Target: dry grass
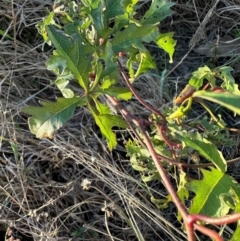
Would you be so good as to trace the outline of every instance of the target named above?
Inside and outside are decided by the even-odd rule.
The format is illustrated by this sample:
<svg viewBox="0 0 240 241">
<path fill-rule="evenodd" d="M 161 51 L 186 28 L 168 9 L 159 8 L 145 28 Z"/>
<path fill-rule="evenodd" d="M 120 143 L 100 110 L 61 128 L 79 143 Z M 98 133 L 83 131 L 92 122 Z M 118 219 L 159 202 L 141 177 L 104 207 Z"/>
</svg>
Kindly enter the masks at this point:
<svg viewBox="0 0 240 241">
<path fill-rule="evenodd" d="M 133 170 L 120 145 L 114 153 L 109 153 L 87 110 L 83 109 L 78 109 L 74 118 L 63 128 L 56 135 L 53 140 L 37 140 L 29 131 L 27 125 L 27 119 L 20 111 L 21 107 L 31 104 L 36 105 L 38 100 L 44 99 L 52 100 L 59 94 L 54 87 L 50 85 L 50 80 L 54 78 L 52 74 L 46 70 L 45 62 L 49 56 L 49 52 L 42 52 L 42 40 L 36 32 L 35 25 L 46 13 L 46 8 L 51 7 L 52 1 L 44 0 L 3 0 L 0 4 L 0 28 L 15 39 L 10 39 L 6 36 L 0 36 L 0 93 L 1 97 L 0 110 L 0 171 L 0 230 L 4 236 L 9 227 L 5 240 L 10 240 L 11 236 L 21 241 L 30 240 L 39 241 L 64 240 L 84 240 L 84 234 L 87 240 L 180 240 L 186 240 L 186 236 L 181 229 L 181 224 L 176 221 L 174 204 L 165 210 L 159 210 L 150 202 L 149 198 L 151 193 L 163 199 L 167 194 L 161 184 L 152 182 L 149 188 L 143 184 L 139 174 Z M 174 65 L 170 66 L 166 55 L 161 50 L 157 50 L 152 46 L 148 47 L 154 51 L 159 68 L 159 75 L 166 68 L 172 71 L 162 87 L 155 75 L 142 76 L 135 84 L 136 89 L 141 90 L 141 95 L 150 103 L 158 108 L 162 108 L 162 103 L 169 104 L 175 95 L 183 87 L 192 71 L 207 62 L 213 65 L 223 64 L 224 59 L 208 59 L 189 50 L 188 45 L 198 28 L 213 5 L 206 1 L 194 0 L 190 1 L 178 0 L 174 8 L 175 12 L 173 18 L 162 24 L 162 31 L 176 31 L 175 37 L 178 41 Z M 224 0 L 220 1 L 210 17 L 204 24 L 203 33 L 205 39 L 198 41 L 206 41 L 214 39 L 218 35 L 231 34 L 236 36 L 240 27 L 239 0 Z M 149 114 L 137 102 L 133 101 L 132 106 L 136 113 Z M 237 147 L 233 146 L 227 155 L 231 158 L 238 155 Z M 71 233 L 78 231 L 79 237 L 72 237 Z M 125 133 L 119 133 L 120 139 Z"/>
</svg>

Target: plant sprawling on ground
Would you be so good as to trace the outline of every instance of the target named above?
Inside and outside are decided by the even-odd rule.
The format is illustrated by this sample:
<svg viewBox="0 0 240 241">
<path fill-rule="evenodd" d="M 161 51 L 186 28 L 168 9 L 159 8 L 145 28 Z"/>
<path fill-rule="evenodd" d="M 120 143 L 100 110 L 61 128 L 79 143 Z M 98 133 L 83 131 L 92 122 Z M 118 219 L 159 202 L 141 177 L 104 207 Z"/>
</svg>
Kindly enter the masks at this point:
<svg viewBox="0 0 240 241">
<path fill-rule="evenodd" d="M 198 45 L 216 11 L 220 21 L 222 12 L 230 11 L 226 6 L 227 2 L 217 1 L 209 6 L 207 14 L 201 17 L 197 9 L 202 7 L 200 2 L 172 2 L 164 0 L 141 1 L 135 0 L 86 0 L 78 1 L 56 0 L 53 5 L 49 2 L 24 3 L 18 12 L 5 12 L 0 25 L 2 40 L 6 47 L 2 53 L 3 79 L 1 83 L 2 105 L 1 161 L 2 219 L 3 231 L 8 228 L 4 239 L 35 240 L 85 240 L 190 240 L 236 240 L 240 229 L 238 224 L 233 227 L 228 224 L 236 223 L 240 219 L 239 208 L 240 186 L 234 171 L 229 169 L 239 161 L 236 150 L 239 131 L 237 118 L 240 113 L 240 93 L 237 80 L 238 47 L 232 48 L 227 44 L 238 43 L 238 24 L 233 25 L 231 32 L 234 40 L 223 41 L 220 35 L 214 40 Z M 184 44 L 178 36 L 178 30 L 168 24 L 172 21 L 185 30 L 186 37 L 189 29 L 182 19 L 188 18 L 188 24 L 194 25 L 193 16 L 197 17 L 200 23 L 189 43 L 189 49 L 182 55 L 180 46 Z M 202 55 L 203 61 L 184 68 L 187 59 L 197 53 Z M 34 138 L 28 131 L 25 114 L 29 115 L 28 120 L 30 130 L 38 139 Z M 17 15 L 33 16 L 28 22 Z M 179 81 L 179 66 L 184 80 Z M 31 7 L 36 7 L 36 12 L 30 12 Z M 3 2 L 4 10 L 10 4 Z M 7 57 L 8 48 L 13 54 Z M 39 98 L 39 107 L 35 101 Z"/>
</svg>

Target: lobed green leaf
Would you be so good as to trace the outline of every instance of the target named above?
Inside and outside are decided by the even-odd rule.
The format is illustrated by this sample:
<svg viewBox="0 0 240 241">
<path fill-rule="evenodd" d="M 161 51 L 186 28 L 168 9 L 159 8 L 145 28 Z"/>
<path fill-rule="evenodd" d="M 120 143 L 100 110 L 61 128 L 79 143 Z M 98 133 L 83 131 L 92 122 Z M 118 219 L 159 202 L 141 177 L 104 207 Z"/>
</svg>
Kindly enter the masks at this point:
<svg viewBox="0 0 240 241">
<path fill-rule="evenodd" d="M 238 183 L 234 179 L 228 175 L 223 173 L 217 169 L 211 168 L 210 171 L 202 169 L 203 176 L 202 180 L 195 180 L 185 185 L 189 190 L 194 192 L 196 195 L 193 200 L 192 204 L 189 210 L 191 214 L 201 214 L 206 215 L 212 217 L 222 217 L 226 215 L 229 211 L 230 207 L 224 200 L 224 196 L 233 196 L 231 189 L 235 190 L 240 191 L 240 187 Z"/>
<path fill-rule="evenodd" d="M 140 74 L 145 73 L 151 69 L 156 69 L 156 64 L 151 55 L 148 51 L 143 51 L 145 52 L 140 51 L 136 56 L 136 58 L 138 62 L 139 63 L 138 68 L 135 74 L 134 75 L 135 78 L 139 76 Z"/>
<path fill-rule="evenodd" d="M 94 99 L 95 104 L 96 108 L 92 106 L 89 103 L 88 107 L 92 114 L 94 118 L 96 123 L 99 127 L 102 134 L 107 140 L 109 149 L 112 150 L 117 144 L 116 136 L 114 132 L 112 131 L 112 127 L 128 128 L 128 123 L 119 116 L 111 114 L 109 107 L 101 103 L 96 99 Z"/>
<path fill-rule="evenodd" d="M 45 137 L 52 138 L 54 133 L 68 121 L 73 115 L 76 106 L 80 105 L 82 106 L 86 104 L 86 99 L 77 96 L 72 97 L 67 99 L 63 98 L 58 98 L 57 102 L 51 102 L 41 101 L 40 103 L 43 107 L 25 107 L 21 110 L 25 113 L 33 116 L 28 119 L 29 126 L 32 133 L 36 135 L 36 137 L 41 139 Z"/>
<path fill-rule="evenodd" d="M 112 46 L 114 53 L 118 53 L 122 51 L 127 52 L 129 48 L 133 47 L 144 50 L 145 52 L 145 48 L 142 44 L 142 42 L 149 42 L 155 40 L 159 33 L 158 34 L 158 29 L 157 27 L 150 24 L 148 26 L 148 24 L 141 26 L 137 26 L 136 24 L 132 23 L 122 31 L 118 31 L 115 36 L 112 42 Z"/>
<path fill-rule="evenodd" d="M 91 57 L 89 54 L 85 54 L 84 47 L 82 39 L 80 35 L 76 33 L 70 37 L 66 36 L 63 32 L 56 30 L 53 26 L 49 25 L 50 26 L 46 26 L 46 28 L 49 38 L 52 42 L 56 48 L 59 55 L 65 57 L 67 61 L 67 66 L 68 68 L 73 74 L 78 81 L 80 85 L 84 90 L 88 90 L 88 76 L 91 66 Z"/>
</svg>

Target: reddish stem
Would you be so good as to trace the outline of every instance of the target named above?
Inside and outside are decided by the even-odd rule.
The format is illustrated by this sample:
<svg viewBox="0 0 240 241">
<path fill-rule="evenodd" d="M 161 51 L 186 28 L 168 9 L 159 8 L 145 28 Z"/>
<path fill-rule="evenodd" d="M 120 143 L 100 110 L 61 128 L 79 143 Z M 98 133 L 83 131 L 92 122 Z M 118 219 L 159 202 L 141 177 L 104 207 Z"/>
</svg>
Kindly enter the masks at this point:
<svg viewBox="0 0 240 241">
<path fill-rule="evenodd" d="M 207 236 L 211 237 L 211 238 L 215 240 L 213 241 L 224 241 L 224 240 L 217 232 L 206 227 L 198 224 L 194 224 L 194 228 L 196 229 Z"/>
<path fill-rule="evenodd" d="M 206 216 L 198 214 L 192 215 L 192 216 L 198 220 L 204 221 L 204 222 L 216 225 L 222 225 L 230 223 L 236 222 L 240 220 L 240 213 L 236 213 L 220 218 L 213 218 Z"/>
<path fill-rule="evenodd" d="M 210 166 L 212 164 L 204 164 L 200 165 L 180 163 L 157 154 L 152 143 L 144 129 L 144 121 L 139 120 L 125 109 L 119 102 L 115 97 L 107 96 L 114 106 L 119 110 L 142 145 L 146 147 L 150 152 L 156 167 L 169 194 L 171 195 L 172 199 L 183 218 L 186 228 L 188 239 L 188 241 L 195 241 L 194 229 L 198 230 L 204 234 L 218 241 L 223 241 L 223 238 L 219 236 L 217 232 L 206 227 L 195 223 L 200 220 L 210 224 L 223 225 L 223 224 L 235 222 L 240 219 L 240 213 L 227 216 L 223 218 L 212 218 L 202 215 L 192 215 L 188 214 L 186 209 L 179 198 L 176 191 L 171 182 L 165 170 L 162 165 L 161 161 L 166 160 L 173 164 L 179 166 L 181 169 L 183 166 L 188 167 L 197 167 L 205 165 Z M 172 151 L 175 158 L 175 153 L 173 147 L 177 145 L 166 138 L 164 134 L 164 128 L 166 128 L 166 118 L 157 110 L 151 106 L 146 103 L 141 98 L 134 89 L 124 71 L 120 63 L 119 62 L 120 69 L 125 80 L 128 86 L 137 99 L 147 108 L 162 118 L 163 122 L 161 126 L 157 124 L 157 128 L 164 141 L 165 141 Z M 142 134 L 142 138 L 140 138 L 132 124 L 133 124 L 140 130 Z"/>
<path fill-rule="evenodd" d="M 180 147 L 181 145 L 177 143 L 174 143 L 167 138 L 166 137 L 164 134 L 164 129 L 163 125 L 159 126 L 160 125 L 156 125 L 158 131 L 160 135 L 165 142 L 169 147 L 172 153 L 174 161 L 175 159 L 176 161 L 176 154 L 174 148 L 175 147 Z"/>
<path fill-rule="evenodd" d="M 122 75 L 127 85 L 131 91 L 140 103 L 152 112 L 161 117 L 165 125 L 166 122 L 166 119 L 164 115 L 156 109 L 150 105 L 145 102 L 138 94 L 133 87 L 128 78 L 119 60 L 118 61 L 119 67 Z"/>
<path fill-rule="evenodd" d="M 135 117 L 131 115 L 131 120 L 138 128 L 141 132 L 143 136 L 144 143 L 146 147 L 149 151 L 150 152 L 156 167 L 168 192 L 171 196 L 174 202 L 182 216 L 184 220 L 188 220 L 188 214 L 185 207 L 181 202 L 181 201 L 178 196 L 176 191 L 173 186 L 160 161 L 159 156 L 155 151 L 150 139 L 142 126 L 142 125 Z M 107 96 L 110 101 L 111 101 L 113 105 L 119 109 L 125 119 L 129 119 L 129 115 L 130 113 L 120 105 L 119 101 L 114 98 L 115 97 Z M 193 230 L 193 228 L 188 225 L 186 225 L 189 241 L 194 241 L 195 239 L 193 234 L 192 236 Z"/>
</svg>

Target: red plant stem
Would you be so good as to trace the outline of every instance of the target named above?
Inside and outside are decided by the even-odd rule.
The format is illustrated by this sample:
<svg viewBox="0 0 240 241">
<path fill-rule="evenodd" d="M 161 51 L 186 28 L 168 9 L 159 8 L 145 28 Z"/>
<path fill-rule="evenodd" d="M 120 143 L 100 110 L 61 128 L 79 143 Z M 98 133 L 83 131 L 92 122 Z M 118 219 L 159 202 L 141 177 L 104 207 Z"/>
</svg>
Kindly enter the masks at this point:
<svg viewBox="0 0 240 241">
<path fill-rule="evenodd" d="M 174 150 L 173 146 L 177 146 L 178 144 L 172 142 L 166 138 L 164 134 L 163 125 L 160 126 L 158 125 L 156 126 L 158 131 L 160 135 L 167 144 L 169 147 L 172 153 L 174 160 L 176 160 L 176 154 Z"/>
<path fill-rule="evenodd" d="M 164 123 L 166 123 L 166 119 L 164 115 L 153 107 L 145 102 L 138 94 L 133 87 L 128 78 L 119 60 L 118 61 L 119 67 L 122 75 L 126 83 L 131 91 L 140 103 L 152 112 L 161 117 Z"/>
<path fill-rule="evenodd" d="M 194 224 L 194 228 L 196 229 L 207 236 L 211 237 L 211 238 L 215 240 L 213 241 L 224 241 L 224 240 L 217 232 L 206 227 L 198 224 Z"/>
<path fill-rule="evenodd" d="M 240 220 L 240 213 L 236 213 L 220 218 L 212 218 L 204 215 L 196 214 L 191 216 L 197 220 L 200 220 L 205 222 L 208 223 L 216 225 L 222 225 L 235 222 Z"/>
<path fill-rule="evenodd" d="M 203 168 L 214 166 L 214 163 L 209 163 L 195 164 L 191 164 L 178 162 L 164 156 L 161 156 L 159 155 L 163 160 L 168 162 L 172 164 L 180 167 L 191 168 L 195 169 L 198 168 Z M 227 162 L 227 165 L 233 164 L 237 162 L 240 162 L 240 157 L 237 158 L 225 161 Z"/>
<path fill-rule="evenodd" d="M 186 228 L 188 237 L 188 241 L 195 241 L 195 238 L 192 225 L 191 226 L 188 222 L 189 218 L 189 214 L 187 212 L 185 207 L 182 203 L 177 194 L 170 180 L 163 167 L 158 155 L 155 151 L 153 146 L 148 136 L 145 132 L 140 124 L 136 122 L 136 126 L 140 129 L 143 135 L 143 138 L 147 147 L 147 148 L 151 154 L 152 157 L 155 165 L 157 169 L 168 192 L 171 196 L 178 210 L 181 214 L 186 225 Z"/>
<path fill-rule="evenodd" d="M 129 119 L 129 114 L 131 117 L 131 121 L 138 127 L 141 132 L 142 133 L 144 142 L 152 157 L 156 167 L 168 192 L 171 196 L 174 202 L 182 216 L 186 224 L 186 226 L 188 237 L 188 241 L 195 241 L 195 235 L 194 237 L 193 227 L 189 221 L 188 223 L 189 217 L 189 216 L 186 210 L 186 209 L 179 198 L 171 182 L 162 165 L 158 155 L 155 151 L 153 146 L 148 136 L 143 128 L 141 123 L 125 109 L 120 105 L 119 101 L 114 98 L 115 97 L 107 96 L 113 105 L 119 109 L 125 119 Z"/>
<path fill-rule="evenodd" d="M 188 214 L 184 206 L 178 196 L 170 180 L 161 163 L 161 160 L 159 156 L 155 151 L 153 146 L 145 131 L 142 126 L 142 122 L 141 122 L 130 113 L 113 97 L 107 96 L 113 105 L 121 112 L 123 117 L 128 121 L 130 127 L 132 122 L 137 126 L 142 133 L 144 141 L 144 145 L 150 152 L 156 167 L 169 194 L 170 194 L 174 202 L 182 216 L 185 224 L 188 238 L 188 241 L 195 241 L 194 228 L 198 230 L 204 234 L 210 237 L 215 239 L 215 241 L 224 241 L 218 234 L 216 231 L 210 229 L 195 223 L 199 220 L 213 224 L 220 225 L 234 222 L 240 219 L 240 213 L 228 216 L 221 218 L 212 218 L 202 215 L 197 214 L 193 215 Z M 183 163 L 178 163 L 170 159 L 175 165 L 183 165 Z M 162 159 L 167 159 L 166 157 Z"/>
<path fill-rule="evenodd" d="M 202 89 L 203 90 L 205 90 L 209 87 L 210 83 L 209 81 Z"/>
<path fill-rule="evenodd" d="M 122 75 L 127 85 L 139 102 L 144 106 L 157 115 L 161 117 L 163 121 L 162 125 L 160 129 L 160 134 L 165 142 L 167 143 L 172 151 L 172 153 L 175 160 L 176 158 L 176 156 L 170 141 L 167 139 L 163 132 L 163 131 L 166 127 L 166 119 L 164 115 L 153 107 L 145 102 L 138 94 L 133 87 L 128 78 L 119 60 L 118 61 L 119 67 Z"/>
<path fill-rule="evenodd" d="M 150 152 L 156 167 L 169 194 L 170 194 L 175 204 L 182 216 L 185 224 L 188 238 L 188 241 L 195 241 L 194 229 L 198 230 L 204 234 L 212 238 L 216 241 L 224 241 L 222 237 L 215 231 L 203 226 L 195 223 L 200 220 L 208 223 L 217 225 L 221 225 L 238 221 L 240 218 L 240 213 L 234 214 L 221 218 L 212 218 L 202 215 L 197 214 L 193 215 L 188 214 L 186 209 L 179 198 L 176 191 L 173 186 L 169 178 L 162 165 L 161 161 L 161 156 L 156 153 L 151 141 L 148 136 L 143 127 L 143 122 L 139 120 L 125 109 L 119 102 L 115 97 L 107 96 L 112 103 L 121 113 L 123 117 L 124 117 L 135 134 L 137 133 L 132 126 L 131 122 L 138 127 L 142 134 L 142 138 L 140 138 L 138 134 L 137 136 L 139 140 Z M 180 167 L 184 166 L 191 167 L 195 167 L 200 165 L 179 163 L 170 159 L 169 162 L 176 165 Z M 163 135 L 163 138 L 172 150 L 175 143 L 168 142 L 163 134 L 163 130 L 163 126 L 158 126 L 161 130 L 159 130 L 161 135 Z M 164 157 L 162 159 L 165 160 L 169 158 Z M 165 116 L 162 120 L 165 121 Z M 159 113 L 154 112 L 158 115 Z M 151 111 L 153 109 L 150 107 Z M 211 162 L 208 166 L 212 164 Z M 143 137 L 144 143 L 142 140 Z M 133 87 L 131 90 L 133 91 Z M 124 72 L 121 73 L 125 74 Z"/>
</svg>

